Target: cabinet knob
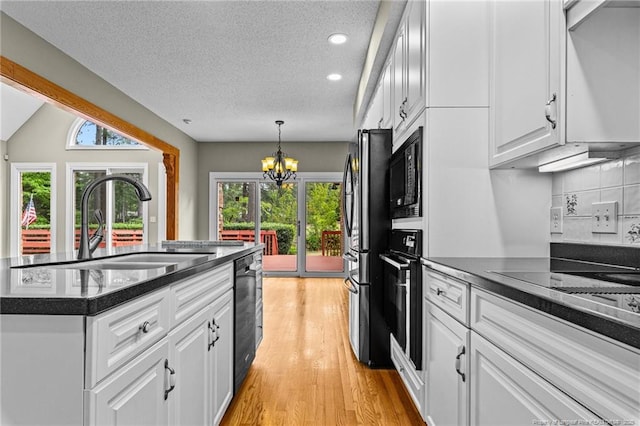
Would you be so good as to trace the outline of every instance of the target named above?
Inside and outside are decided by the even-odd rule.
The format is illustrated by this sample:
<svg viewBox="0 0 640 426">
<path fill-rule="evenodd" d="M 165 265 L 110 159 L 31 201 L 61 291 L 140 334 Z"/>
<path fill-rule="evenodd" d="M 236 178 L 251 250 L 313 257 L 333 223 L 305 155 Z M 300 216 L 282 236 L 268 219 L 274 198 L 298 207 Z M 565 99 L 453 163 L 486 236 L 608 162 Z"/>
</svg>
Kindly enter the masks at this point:
<svg viewBox="0 0 640 426">
<path fill-rule="evenodd" d="M 437 296 L 439 296 L 446 293 L 445 292 L 443 289 L 439 288 L 437 288 L 436 292 Z"/>
<path fill-rule="evenodd" d="M 149 321 L 145 321 L 142 325 L 139 326 L 139 330 L 143 332 L 144 333 L 148 333 L 149 330 L 151 325 Z"/>
</svg>

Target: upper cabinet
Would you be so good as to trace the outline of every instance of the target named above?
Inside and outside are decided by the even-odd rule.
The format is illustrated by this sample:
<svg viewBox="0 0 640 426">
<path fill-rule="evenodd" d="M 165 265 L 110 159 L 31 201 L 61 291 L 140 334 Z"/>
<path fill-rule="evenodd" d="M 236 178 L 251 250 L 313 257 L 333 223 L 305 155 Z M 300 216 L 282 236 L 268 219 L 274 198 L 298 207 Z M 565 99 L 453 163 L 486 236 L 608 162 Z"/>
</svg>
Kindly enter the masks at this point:
<svg viewBox="0 0 640 426">
<path fill-rule="evenodd" d="M 562 1 L 557 0 L 544 0 L 524 2 L 504 1 L 492 1 L 490 7 L 490 39 L 491 55 L 490 80 L 490 167 L 497 167 L 511 161 L 563 143 L 562 131 L 563 123 L 561 115 L 564 98 L 562 89 L 563 63 L 563 44 L 565 29 Z"/>
<path fill-rule="evenodd" d="M 393 127 L 396 134 L 402 133 L 414 120 L 425 107 L 426 70 L 426 40 L 425 36 L 426 30 L 426 1 L 407 1 L 405 12 L 396 36 L 396 40 L 392 55 L 393 83 L 392 87 L 393 93 Z"/>
<path fill-rule="evenodd" d="M 627 143 L 640 142 L 640 2 L 635 3 L 637 7 L 619 7 L 632 5 L 632 2 L 604 2 L 578 1 L 567 10 L 567 20 L 569 28 L 567 39 L 567 109 L 566 134 L 567 142 L 592 142 Z M 602 6 L 590 14 L 585 13 L 585 7 L 597 5 Z"/>
</svg>

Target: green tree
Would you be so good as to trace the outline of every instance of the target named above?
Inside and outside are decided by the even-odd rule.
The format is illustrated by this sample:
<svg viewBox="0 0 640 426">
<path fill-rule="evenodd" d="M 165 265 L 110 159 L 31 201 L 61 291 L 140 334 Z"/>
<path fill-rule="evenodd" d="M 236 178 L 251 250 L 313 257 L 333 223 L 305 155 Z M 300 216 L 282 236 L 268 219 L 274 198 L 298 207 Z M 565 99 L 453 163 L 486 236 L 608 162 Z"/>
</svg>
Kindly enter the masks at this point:
<svg viewBox="0 0 640 426">
<path fill-rule="evenodd" d="M 307 215 L 306 219 L 307 223 L 306 233 L 307 247 L 308 250 L 315 251 L 320 249 L 322 231 L 327 230 L 339 230 L 340 226 L 340 204 L 341 194 L 339 185 L 332 183 L 312 183 L 307 185 Z"/>
<path fill-rule="evenodd" d="M 33 196 L 34 204 L 36 211 L 37 219 L 34 225 L 49 225 L 51 216 L 51 172 L 24 172 L 21 174 L 22 186 L 22 208 L 24 209 L 29 201 L 32 194 Z"/>
</svg>

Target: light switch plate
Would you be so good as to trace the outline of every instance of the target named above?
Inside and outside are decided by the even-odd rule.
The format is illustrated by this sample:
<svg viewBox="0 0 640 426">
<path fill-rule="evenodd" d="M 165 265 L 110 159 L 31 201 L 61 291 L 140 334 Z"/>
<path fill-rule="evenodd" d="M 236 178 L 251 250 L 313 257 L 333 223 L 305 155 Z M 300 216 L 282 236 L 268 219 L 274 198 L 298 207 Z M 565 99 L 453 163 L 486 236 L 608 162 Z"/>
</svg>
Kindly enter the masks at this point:
<svg viewBox="0 0 640 426">
<path fill-rule="evenodd" d="M 562 207 L 552 207 L 550 210 L 550 231 L 553 235 L 554 233 L 559 234 L 563 233 L 562 226 L 562 211 L 563 211 Z"/>
<path fill-rule="evenodd" d="M 592 204 L 592 233 L 617 233 L 618 224 L 617 207 L 617 201 L 611 202 L 601 202 Z"/>
</svg>

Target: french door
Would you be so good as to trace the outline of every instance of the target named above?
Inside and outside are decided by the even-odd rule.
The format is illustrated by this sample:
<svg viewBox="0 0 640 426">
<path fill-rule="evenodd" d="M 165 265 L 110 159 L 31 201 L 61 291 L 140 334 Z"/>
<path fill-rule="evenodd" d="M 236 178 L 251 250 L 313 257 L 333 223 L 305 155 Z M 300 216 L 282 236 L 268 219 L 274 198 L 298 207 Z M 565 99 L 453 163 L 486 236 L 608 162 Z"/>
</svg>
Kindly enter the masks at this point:
<svg viewBox="0 0 640 426">
<path fill-rule="evenodd" d="M 228 240 L 259 241 L 265 244 L 263 255 L 263 269 L 266 274 L 286 276 L 341 276 L 344 269 L 342 257 L 343 237 L 342 232 L 341 175 L 333 173 L 311 174 L 299 173 L 297 180 L 287 181 L 280 188 L 273 182 L 264 180 L 261 173 L 211 173 L 210 178 L 210 225 L 209 238 L 213 240 Z"/>
</svg>

